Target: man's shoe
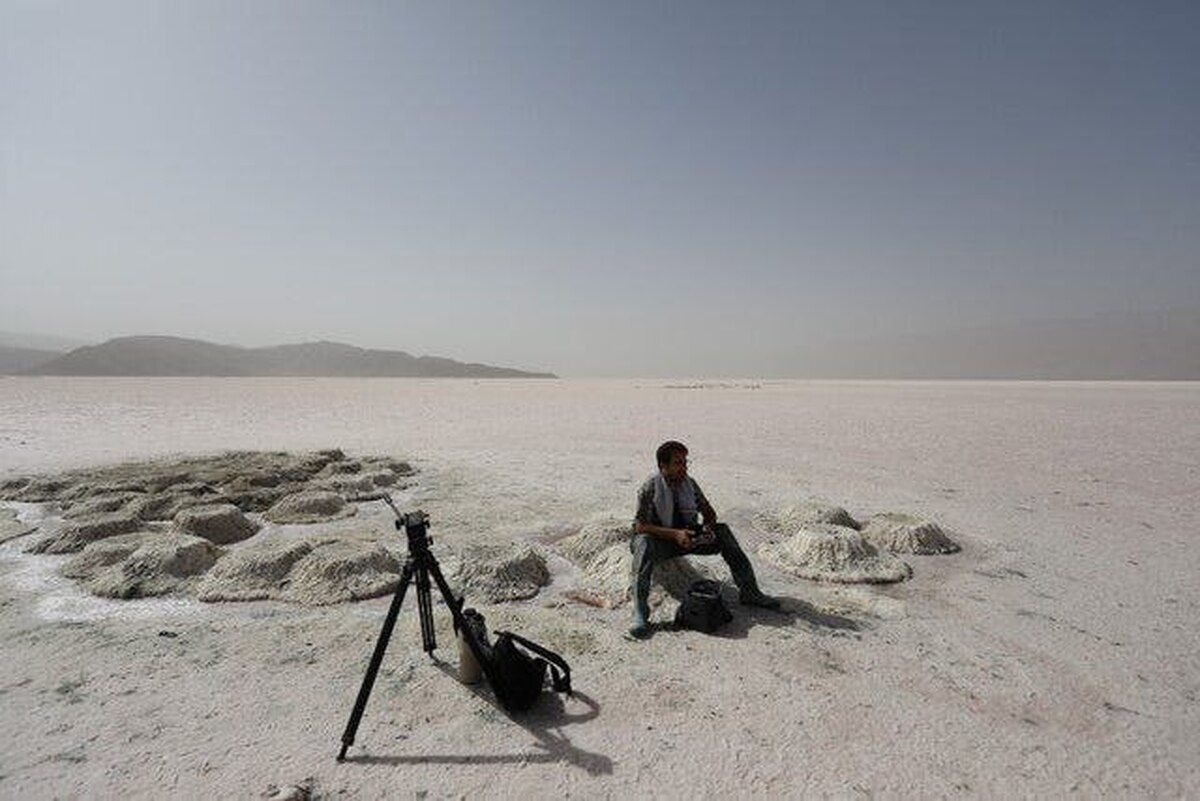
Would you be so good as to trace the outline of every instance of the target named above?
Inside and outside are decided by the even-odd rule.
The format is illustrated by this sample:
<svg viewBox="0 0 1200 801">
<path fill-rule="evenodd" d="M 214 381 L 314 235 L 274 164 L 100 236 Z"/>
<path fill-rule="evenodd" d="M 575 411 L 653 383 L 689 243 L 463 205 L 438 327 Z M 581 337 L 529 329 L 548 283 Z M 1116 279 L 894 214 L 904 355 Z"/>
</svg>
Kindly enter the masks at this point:
<svg viewBox="0 0 1200 801">
<path fill-rule="evenodd" d="M 753 592 L 744 592 L 740 594 L 739 600 L 741 604 L 773 610 L 779 610 L 781 607 L 781 602 L 776 598 L 766 595 L 758 591 Z"/>
<path fill-rule="evenodd" d="M 638 639 L 643 639 L 647 638 L 651 635 L 652 631 L 648 621 L 648 610 L 641 604 L 635 602 L 633 612 L 633 621 L 629 631 L 630 635 Z"/>
<path fill-rule="evenodd" d="M 646 639 L 651 636 L 652 630 L 649 624 L 643 620 L 633 622 L 629 630 L 629 634 L 636 639 Z"/>
</svg>

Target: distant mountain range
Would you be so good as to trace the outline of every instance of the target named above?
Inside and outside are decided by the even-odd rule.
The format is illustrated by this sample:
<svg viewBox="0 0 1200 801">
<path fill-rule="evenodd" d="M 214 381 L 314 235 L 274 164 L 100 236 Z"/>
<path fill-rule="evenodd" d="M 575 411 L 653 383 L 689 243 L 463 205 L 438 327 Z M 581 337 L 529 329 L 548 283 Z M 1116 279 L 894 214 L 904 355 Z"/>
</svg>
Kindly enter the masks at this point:
<svg viewBox="0 0 1200 801">
<path fill-rule="evenodd" d="M 1200 380 L 1200 308 L 1187 307 L 1155 312 L 1106 313 L 1084 318 L 1039 320 L 1022 323 L 931 331 L 925 334 L 835 341 L 801 340 L 795 344 L 787 377 L 835 379 Z M 289 376 L 539 378 L 553 375 L 384 350 L 369 350 L 330 341 L 259 348 L 242 348 L 167 336 L 130 336 L 67 351 L 66 341 L 0 332 L 0 374 L 124 376 Z"/>
<path fill-rule="evenodd" d="M 555 378 L 552 373 L 538 373 L 429 356 L 415 357 L 402 351 L 370 350 L 333 342 L 319 342 L 256 348 L 243 348 L 169 336 L 134 336 L 113 339 L 98 345 L 79 347 L 64 354 L 20 348 L 0 347 L 0 372 L 34 375 L 87 376 L 254 376 L 533 378 Z"/>
</svg>

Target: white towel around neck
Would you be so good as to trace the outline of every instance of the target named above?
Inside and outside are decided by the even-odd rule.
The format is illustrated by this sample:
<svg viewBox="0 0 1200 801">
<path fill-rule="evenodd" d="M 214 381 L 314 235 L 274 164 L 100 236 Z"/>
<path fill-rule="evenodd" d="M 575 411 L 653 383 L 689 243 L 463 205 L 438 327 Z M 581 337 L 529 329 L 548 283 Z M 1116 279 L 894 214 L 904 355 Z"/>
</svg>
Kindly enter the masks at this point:
<svg viewBox="0 0 1200 801">
<path fill-rule="evenodd" d="M 671 528 L 674 518 L 675 494 L 663 474 L 660 472 L 655 475 L 654 488 L 654 505 L 662 526 Z M 685 477 L 678 487 L 680 505 L 684 509 L 696 510 L 697 506 L 693 482 L 690 477 Z M 694 520 L 690 521 L 685 519 L 685 523 L 694 523 Z"/>
</svg>

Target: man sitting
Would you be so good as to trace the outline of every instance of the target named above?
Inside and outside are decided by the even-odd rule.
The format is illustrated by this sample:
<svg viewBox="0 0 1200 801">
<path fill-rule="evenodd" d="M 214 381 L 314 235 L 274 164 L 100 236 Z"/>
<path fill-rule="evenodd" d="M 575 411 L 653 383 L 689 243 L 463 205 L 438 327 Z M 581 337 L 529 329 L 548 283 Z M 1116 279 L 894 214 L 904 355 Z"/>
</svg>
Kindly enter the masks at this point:
<svg viewBox="0 0 1200 801">
<path fill-rule="evenodd" d="M 740 588 L 740 603 L 778 610 L 780 602 L 759 590 L 752 566 L 728 526 L 717 522 L 716 513 L 696 482 L 687 473 L 687 448 L 681 442 L 667 441 L 656 450 L 658 472 L 650 476 L 639 489 L 631 546 L 633 557 L 633 621 L 629 632 L 635 637 L 644 638 L 650 635 L 648 599 L 654 564 L 686 554 L 720 554 L 729 566 L 735 583 Z M 698 515 L 703 517 L 703 527 L 698 526 Z"/>
</svg>

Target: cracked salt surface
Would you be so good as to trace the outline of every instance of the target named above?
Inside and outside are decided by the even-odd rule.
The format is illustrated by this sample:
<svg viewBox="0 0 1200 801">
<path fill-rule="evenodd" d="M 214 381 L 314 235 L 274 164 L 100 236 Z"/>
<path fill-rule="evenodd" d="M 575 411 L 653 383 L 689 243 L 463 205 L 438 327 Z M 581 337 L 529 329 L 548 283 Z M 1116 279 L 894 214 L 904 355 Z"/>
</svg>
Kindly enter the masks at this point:
<svg viewBox="0 0 1200 801">
<path fill-rule="evenodd" d="M 267 607 L 279 607 L 279 603 L 269 601 L 214 605 L 186 596 L 170 596 L 135 599 L 116 599 L 102 598 L 89 593 L 72 580 L 58 574 L 58 570 L 75 554 L 59 555 L 33 554 L 25 552 L 29 538 L 38 536 L 34 533 L 0 545 L 0 563 L 6 567 L 0 579 L 35 598 L 34 611 L 38 618 L 51 622 L 135 621 L 156 620 L 170 621 L 212 619 L 231 615 L 253 617 L 297 611 L 285 606 L 267 612 Z M 231 549 L 247 547 L 267 539 L 308 536 L 324 533 L 336 534 L 336 527 L 269 523 L 260 514 L 248 515 L 263 525 L 257 536 L 225 547 Z M 11 509 L 19 522 L 36 528 L 61 522 L 57 505 L 52 503 L 0 502 L 0 509 Z M 359 502 L 359 514 L 342 522 L 350 526 L 368 519 L 385 518 L 391 526 L 392 512 L 381 502 Z M 413 511 L 423 494 L 418 487 L 390 491 L 393 502 L 402 511 Z M 403 533 L 397 532 L 395 547 L 403 547 Z M 372 618 L 377 613 L 368 609 L 362 614 Z"/>
<path fill-rule="evenodd" d="M 35 611 L 39 618 L 52 622 L 81 622 L 96 621 L 195 618 L 202 615 L 211 615 L 213 610 L 197 600 L 179 597 L 121 600 L 100 598 L 83 591 L 71 580 L 58 575 L 57 571 L 71 556 L 30 554 L 23 552 L 17 543 L 0 544 L 0 563 L 11 566 L 0 579 L 9 582 L 19 590 L 30 593 L 36 598 Z"/>
<path fill-rule="evenodd" d="M 34 612 L 38 618 L 50 622 L 142 621 L 151 620 L 175 621 L 226 618 L 232 615 L 250 617 L 302 611 L 271 601 L 211 604 L 186 596 L 170 596 L 135 599 L 108 599 L 90 594 L 71 579 L 59 575 L 58 570 L 75 554 L 59 555 L 33 554 L 26 552 L 28 537 L 0 544 L 0 565 L 5 566 L 0 579 L 34 598 Z M 37 527 L 62 521 L 53 503 L 0 502 L 0 509 L 11 509 L 21 523 Z M 238 548 L 267 538 L 307 536 L 325 527 L 274 524 L 264 521 L 263 529 L 254 538 L 225 547 Z M 413 492 L 397 491 L 391 494 L 397 506 L 405 511 L 413 502 Z M 379 502 L 377 514 L 391 518 L 391 512 Z M 374 617 L 378 613 L 374 610 L 362 610 L 363 616 Z M 257 520 L 262 515 L 251 515 Z"/>
</svg>

